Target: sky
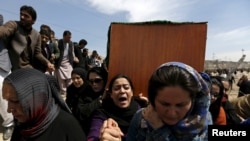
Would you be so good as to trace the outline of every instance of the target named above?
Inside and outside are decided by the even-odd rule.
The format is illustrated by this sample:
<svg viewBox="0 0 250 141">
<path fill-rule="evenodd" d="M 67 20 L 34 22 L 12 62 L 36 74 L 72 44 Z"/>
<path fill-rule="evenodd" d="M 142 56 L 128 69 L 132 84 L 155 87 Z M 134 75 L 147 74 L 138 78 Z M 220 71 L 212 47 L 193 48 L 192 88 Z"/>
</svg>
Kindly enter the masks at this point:
<svg viewBox="0 0 250 141">
<path fill-rule="evenodd" d="M 13 20 L 19 20 L 19 10 L 22 5 L 28 5 L 33 7 L 37 11 L 38 16 L 33 28 L 40 30 L 40 25 L 45 24 L 49 25 L 55 32 L 57 38 L 61 39 L 64 30 L 70 30 L 72 34 L 72 41 L 77 42 L 81 39 L 86 39 L 89 44 L 85 47 L 91 50 L 96 50 L 101 56 L 106 57 L 107 36 L 109 27 L 112 22 L 141 22 L 159 20 L 163 20 L 175 22 L 207 22 L 207 35 L 205 60 L 238 61 L 244 53 L 246 56 L 245 61 L 250 61 L 250 19 L 249 15 L 250 11 L 250 0 L 0 0 L 0 12 L 4 17 L 4 21 Z"/>
</svg>

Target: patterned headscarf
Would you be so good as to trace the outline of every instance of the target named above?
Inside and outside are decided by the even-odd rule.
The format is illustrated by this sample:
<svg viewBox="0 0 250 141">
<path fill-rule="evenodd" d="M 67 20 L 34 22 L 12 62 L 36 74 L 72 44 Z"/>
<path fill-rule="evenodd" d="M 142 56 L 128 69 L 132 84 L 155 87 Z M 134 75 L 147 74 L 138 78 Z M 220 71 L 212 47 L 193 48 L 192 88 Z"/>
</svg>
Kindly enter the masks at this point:
<svg viewBox="0 0 250 141">
<path fill-rule="evenodd" d="M 207 84 L 196 70 L 190 66 L 186 64 L 179 62 L 170 62 L 163 64 L 157 69 L 168 66 L 176 66 L 185 70 L 189 72 L 194 78 L 198 83 L 199 91 L 200 91 L 195 98 L 194 102 L 191 109 L 190 110 L 187 114 L 186 117 L 175 125 L 172 128 L 176 135 L 176 137 L 182 137 L 181 141 L 182 140 L 188 140 L 189 137 L 192 138 L 192 136 L 195 136 L 201 133 L 205 130 L 207 130 L 207 129 L 209 122 L 208 115 L 210 103 L 210 92 Z"/>
<path fill-rule="evenodd" d="M 28 117 L 28 121 L 25 123 L 18 123 L 18 127 L 20 130 L 23 137 L 25 138 L 29 137 L 30 138 L 35 137 L 43 133 L 49 126 L 54 120 L 57 116 L 59 114 L 60 108 L 64 109 L 69 112 L 65 106 L 67 104 L 63 103 L 59 97 L 60 96 L 54 97 L 59 94 L 56 87 L 52 82 L 51 77 L 46 77 L 46 75 L 37 70 L 28 68 L 30 69 L 21 69 L 13 71 L 10 75 L 5 78 L 5 80 L 9 81 L 14 88 L 18 97 L 20 103 L 26 116 Z"/>
</svg>

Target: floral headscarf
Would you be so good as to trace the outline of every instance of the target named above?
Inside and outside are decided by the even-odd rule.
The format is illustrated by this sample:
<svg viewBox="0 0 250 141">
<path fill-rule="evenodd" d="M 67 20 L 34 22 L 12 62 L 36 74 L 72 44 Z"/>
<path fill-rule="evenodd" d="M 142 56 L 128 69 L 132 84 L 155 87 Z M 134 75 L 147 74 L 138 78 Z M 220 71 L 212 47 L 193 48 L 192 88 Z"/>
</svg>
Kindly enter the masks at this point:
<svg viewBox="0 0 250 141">
<path fill-rule="evenodd" d="M 159 68 L 166 66 L 177 66 L 189 72 L 195 79 L 198 83 L 200 91 L 196 97 L 195 100 L 195 102 L 192 109 L 191 108 L 188 114 L 187 114 L 185 118 L 173 127 L 176 133 L 182 136 L 188 133 L 187 135 L 196 135 L 200 133 L 201 133 L 202 130 L 207 129 L 208 125 L 208 123 L 206 119 L 209 111 L 208 111 L 210 104 L 210 92 L 207 84 L 196 70 L 190 66 L 186 64 L 179 62 L 167 62 L 169 63 L 162 64 Z M 194 111 L 196 112 L 191 112 Z"/>
</svg>

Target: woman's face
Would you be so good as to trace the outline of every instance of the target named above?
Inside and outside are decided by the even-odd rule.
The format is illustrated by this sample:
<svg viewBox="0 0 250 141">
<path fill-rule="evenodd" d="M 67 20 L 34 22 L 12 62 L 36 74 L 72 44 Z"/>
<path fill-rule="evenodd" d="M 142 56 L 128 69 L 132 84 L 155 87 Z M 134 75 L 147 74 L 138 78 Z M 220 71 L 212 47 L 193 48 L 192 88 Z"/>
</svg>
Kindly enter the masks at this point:
<svg viewBox="0 0 250 141">
<path fill-rule="evenodd" d="M 228 81 L 222 81 L 222 83 L 224 87 L 224 93 L 228 95 L 230 94 L 231 90 L 231 89 L 230 85 Z"/>
<path fill-rule="evenodd" d="M 211 91 L 211 103 L 215 102 L 220 95 L 220 87 L 218 85 L 212 84 Z"/>
<path fill-rule="evenodd" d="M 18 122 L 23 123 L 27 122 L 28 120 L 28 118 L 23 111 L 21 104 L 19 102 L 16 92 L 14 88 L 11 84 L 7 83 L 3 83 L 3 87 L 2 90 L 3 94 L 3 98 L 8 101 L 8 108 L 7 110 L 8 112 L 13 114 L 14 118 L 18 120 Z"/>
<path fill-rule="evenodd" d="M 81 87 L 84 83 L 84 82 L 80 75 L 79 75 L 75 73 L 73 73 L 71 77 L 72 81 L 73 81 L 73 85 L 77 88 Z"/>
<path fill-rule="evenodd" d="M 155 102 L 155 109 L 159 116 L 163 122 L 169 125 L 174 125 L 184 118 L 187 113 L 190 109 L 192 105 L 192 100 L 191 100 L 189 92 L 185 90 L 178 86 L 170 86 L 166 87 L 163 87 L 165 88 L 159 90 L 154 102 Z"/>
<path fill-rule="evenodd" d="M 97 73 L 92 72 L 89 74 L 89 78 L 88 79 L 92 88 L 94 92 L 99 92 L 103 90 L 105 86 L 104 87 L 104 82 L 102 77 L 97 74 Z"/>
<path fill-rule="evenodd" d="M 130 105 L 131 99 L 133 95 L 133 92 L 130 84 L 126 78 L 119 78 L 115 80 L 112 87 L 111 94 L 110 94 L 115 104 L 116 105 L 121 108 L 126 108 Z"/>
</svg>

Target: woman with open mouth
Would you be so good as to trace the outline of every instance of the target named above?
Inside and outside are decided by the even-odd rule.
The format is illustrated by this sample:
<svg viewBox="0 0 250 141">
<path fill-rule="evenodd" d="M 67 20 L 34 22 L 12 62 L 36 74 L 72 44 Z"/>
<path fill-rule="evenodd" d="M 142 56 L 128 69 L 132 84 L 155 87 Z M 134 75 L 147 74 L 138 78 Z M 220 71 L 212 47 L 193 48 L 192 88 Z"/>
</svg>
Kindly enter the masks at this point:
<svg viewBox="0 0 250 141">
<path fill-rule="evenodd" d="M 91 126 L 90 131 L 88 135 L 88 139 L 89 141 L 110 140 L 110 141 L 121 140 L 123 141 L 126 140 L 126 134 L 131 121 L 133 116 L 136 112 L 141 106 L 134 100 L 133 96 L 133 92 L 134 88 L 132 82 L 128 76 L 122 74 L 118 74 L 111 79 L 106 97 L 103 100 L 102 108 L 97 110 L 92 118 Z M 111 119 L 117 122 L 117 125 L 113 125 L 117 127 L 117 130 L 109 129 L 111 128 L 106 128 L 107 119 Z M 117 132 L 118 130 L 122 136 L 118 137 L 112 136 L 113 132 Z"/>
</svg>

